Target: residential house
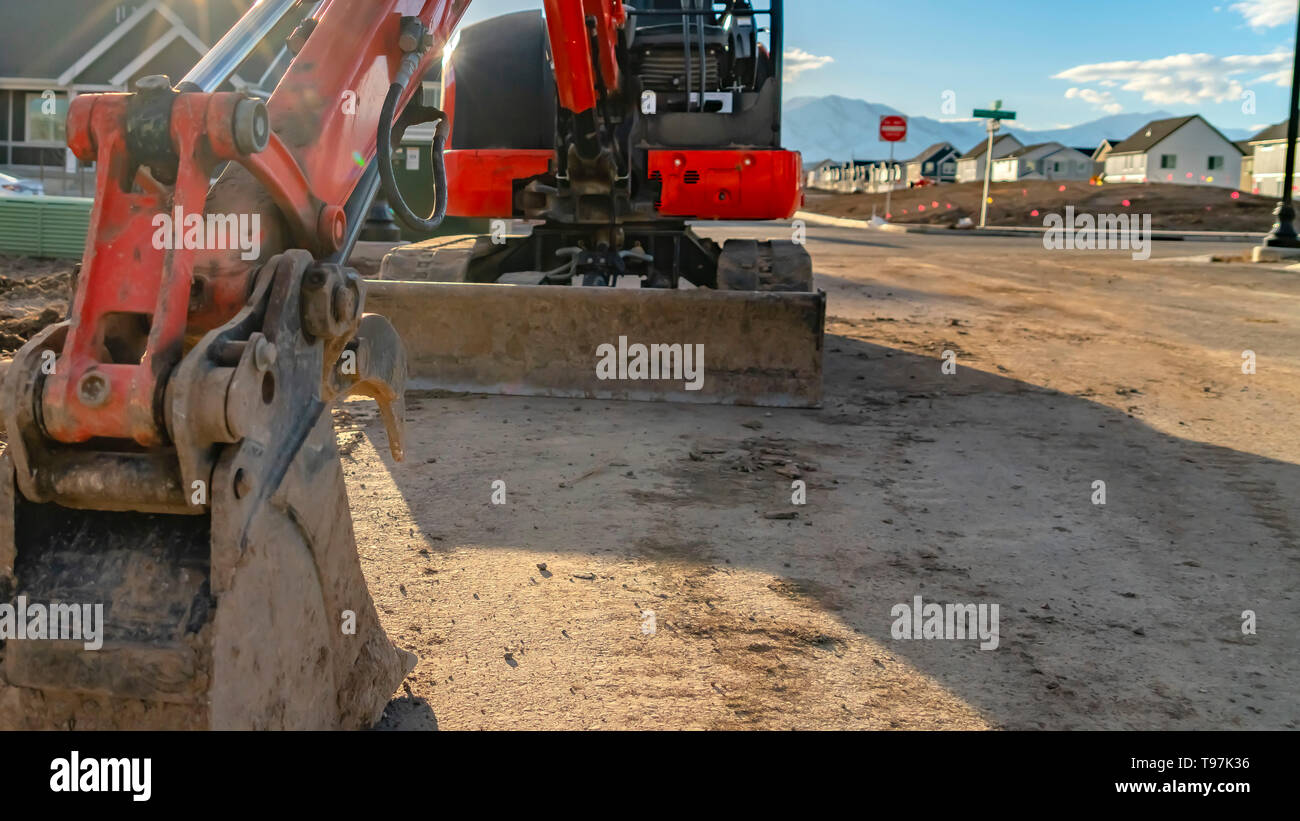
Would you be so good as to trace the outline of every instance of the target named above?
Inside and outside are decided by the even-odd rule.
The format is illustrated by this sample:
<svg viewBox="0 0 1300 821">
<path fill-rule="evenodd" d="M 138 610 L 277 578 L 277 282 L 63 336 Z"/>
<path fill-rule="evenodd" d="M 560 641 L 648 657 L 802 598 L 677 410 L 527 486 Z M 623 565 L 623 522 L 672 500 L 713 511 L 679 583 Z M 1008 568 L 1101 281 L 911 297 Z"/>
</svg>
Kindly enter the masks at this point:
<svg viewBox="0 0 1300 821">
<path fill-rule="evenodd" d="M 846 193 L 855 193 L 872 190 L 872 183 L 882 173 L 877 169 L 888 164 L 883 161 L 865 160 L 853 160 L 847 163 L 827 160 L 817 164 L 808 174 L 806 181 L 809 188 Z"/>
<path fill-rule="evenodd" d="M 906 163 L 906 179 L 909 186 L 915 185 L 924 179 L 936 182 L 954 182 L 956 178 L 957 162 L 961 155 L 951 143 L 943 142 L 930 145 Z"/>
<path fill-rule="evenodd" d="M 1270 197 L 1281 197 L 1286 159 L 1286 142 L 1288 121 L 1284 121 L 1267 128 L 1247 140 L 1249 148 L 1251 176 L 1249 183 L 1242 186 L 1244 190 Z M 1300 178 L 1300 140 L 1297 140 L 1296 176 Z M 1293 192 L 1300 191 L 1300 186 L 1293 180 Z"/>
<path fill-rule="evenodd" d="M 1089 180 L 1092 173 L 1092 160 L 1091 155 L 1077 149 L 1069 148 L 1057 142 L 1049 142 L 1022 147 L 993 162 L 992 182 L 1010 182 L 1028 179 L 1047 180 Z"/>
<path fill-rule="evenodd" d="M 986 153 L 990 142 L 986 138 L 963 154 L 957 162 L 956 182 L 971 182 L 984 180 L 987 164 Z M 1023 143 L 1010 133 L 995 136 L 992 155 L 995 160 L 1023 147 Z"/>
<path fill-rule="evenodd" d="M 1243 153 L 1241 164 L 1241 176 L 1238 188 L 1243 191 L 1254 191 L 1254 168 L 1255 160 L 1253 147 L 1248 139 L 1239 141 L 1234 143 Z"/>
<path fill-rule="evenodd" d="M 810 166 L 805 166 L 805 188 L 830 190 L 832 170 L 838 164 L 831 160 L 824 160 Z"/>
<path fill-rule="evenodd" d="M 1113 151 L 1115 146 L 1119 144 L 1122 140 L 1106 138 L 1102 140 L 1095 150 L 1090 152 L 1093 162 L 1093 169 L 1092 178 L 1098 181 L 1103 179 L 1105 171 L 1105 161 Z"/>
<path fill-rule="evenodd" d="M 908 184 L 906 179 L 907 169 L 906 163 L 898 161 L 877 161 L 872 163 L 868 173 L 868 181 L 865 190 L 872 193 L 878 193 L 906 188 Z"/>
<path fill-rule="evenodd" d="M 255 0 L 137 0 L 131 3 L 120 0 L 0 0 L 0 16 L 16 24 L 0 27 L 0 164 L 27 175 L 50 166 L 74 168 L 75 160 L 66 146 L 65 122 L 69 101 L 80 93 L 129 90 L 136 79 L 150 74 L 166 74 L 176 83 L 253 4 Z M 241 89 L 257 93 L 273 86 L 289 59 L 282 40 L 297 22 L 290 14 L 273 35 L 242 64 L 223 89 Z"/>
<path fill-rule="evenodd" d="M 1211 185 L 1235 188 L 1240 183 L 1242 151 L 1198 114 L 1150 122 L 1113 148 L 1106 160 L 1104 179 L 1106 183 L 1142 182 Z"/>
</svg>

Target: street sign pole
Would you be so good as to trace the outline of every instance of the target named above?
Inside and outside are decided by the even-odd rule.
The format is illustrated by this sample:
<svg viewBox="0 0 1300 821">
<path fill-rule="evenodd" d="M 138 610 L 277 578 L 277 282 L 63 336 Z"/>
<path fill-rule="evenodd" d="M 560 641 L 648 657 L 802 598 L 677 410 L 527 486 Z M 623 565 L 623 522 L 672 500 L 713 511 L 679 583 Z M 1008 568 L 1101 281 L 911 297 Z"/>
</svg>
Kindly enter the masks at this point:
<svg viewBox="0 0 1300 821">
<path fill-rule="evenodd" d="M 979 228 L 984 229 L 986 225 L 992 170 L 994 143 L 994 134 L 999 129 L 1002 120 L 1014 120 L 1017 112 L 1001 110 L 1002 101 L 998 100 L 993 102 L 992 109 L 976 109 L 973 113 L 974 118 L 986 119 L 989 137 L 986 160 L 986 170 L 984 181 Z"/>
<path fill-rule="evenodd" d="M 890 152 L 889 163 L 887 167 L 887 192 L 885 208 L 885 219 L 890 220 L 892 211 L 891 210 L 893 183 L 892 175 L 894 164 L 894 143 L 890 141 Z"/>
<path fill-rule="evenodd" d="M 892 192 L 894 185 L 893 175 L 894 167 L 894 143 L 907 138 L 907 121 L 905 117 L 894 115 L 890 115 L 881 117 L 880 128 L 880 140 L 890 142 L 890 155 L 887 168 L 886 181 L 887 185 L 886 192 L 885 217 L 888 221 L 892 212 Z"/>
<path fill-rule="evenodd" d="M 991 120 L 987 122 L 988 138 L 988 145 L 986 151 L 986 171 L 984 180 L 979 227 L 982 229 L 986 227 L 987 213 L 991 179 L 994 142 L 994 135 L 997 129 L 997 120 Z"/>
</svg>

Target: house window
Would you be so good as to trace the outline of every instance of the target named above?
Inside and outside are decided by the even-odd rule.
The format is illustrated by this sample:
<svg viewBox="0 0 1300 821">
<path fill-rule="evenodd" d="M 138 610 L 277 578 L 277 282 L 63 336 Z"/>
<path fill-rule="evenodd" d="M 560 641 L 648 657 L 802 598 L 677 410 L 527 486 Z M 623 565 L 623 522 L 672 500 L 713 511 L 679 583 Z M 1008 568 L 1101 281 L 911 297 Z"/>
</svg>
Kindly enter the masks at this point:
<svg viewBox="0 0 1300 821">
<path fill-rule="evenodd" d="M 924 173 L 929 174 L 933 173 L 933 162 L 924 162 Z"/>
<path fill-rule="evenodd" d="M 65 129 L 68 106 L 67 95 L 44 96 L 40 93 L 28 93 L 26 100 L 26 141 L 36 143 L 54 143 L 62 145 L 67 142 Z"/>
<path fill-rule="evenodd" d="M 1059 162 L 1053 162 L 1053 172 L 1058 173 L 1062 170 L 1061 163 Z"/>
<path fill-rule="evenodd" d="M 1161 163 L 1160 167 L 1163 169 L 1172 169 L 1177 167 L 1177 159 L 1176 155 L 1164 154 L 1166 155 L 1161 155 Z"/>
<path fill-rule="evenodd" d="M 951 161 L 943 162 L 942 169 L 942 174 L 947 175 L 951 175 L 955 173 L 956 169 L 956 164 Z"/>
<path fill-rule="evenodd" d="M 1210 156 L 1208 159 L 1208 169 L 1212 171 L 1222 169 L 1224 166 L 1224 157 L 1220 156 Z"/>
</svg>

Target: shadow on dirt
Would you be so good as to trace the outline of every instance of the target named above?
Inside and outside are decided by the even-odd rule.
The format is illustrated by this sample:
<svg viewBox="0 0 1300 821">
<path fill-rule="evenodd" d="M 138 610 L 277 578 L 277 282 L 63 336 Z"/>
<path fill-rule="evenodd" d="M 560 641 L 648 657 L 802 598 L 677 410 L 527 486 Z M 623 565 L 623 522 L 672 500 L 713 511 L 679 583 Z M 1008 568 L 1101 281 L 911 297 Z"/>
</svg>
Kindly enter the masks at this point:
<svg viewBox="0 0 1300 821">
<path fill-rule="evenodd" d="M 426 700 L 410 695 L 404 695 L 389 702 L 381 719 L 372 729 L 378 731 L 438 731 L 438 723 L 433 710 Z"/>
<path fill-rule="evenodd" d="M 938 682 L 1000 728 L 1281 728 L 1300 720 L 1296 691 L 1300 638 L 1285 626 L 1300 623 L 1300 565 L 1294 501 L 1300 493 L 1300 469 L 1292 464 L 1168 435 L 1129 413 L 1012 378 L 966 368 L 944 375 L 941 361 L 842 336 L 826 337 L 826 403 L 820 411 L 764 411 L 752 408 L 674 407 L 528 398 L 466 400 L 495 413 L 526 408 L 549 423 L 530 426 L 526 448 L 494 443 L 495 469 L 536 462 L 547 449 L 595 456 L 597 437 L 627 434 L 665 444 L 647 464 L 619 465 L 613 479 L 636 475 L 628 490 L 604 494 L 599 505 L 574 509 L 535 498 L 549 526 L 517 525 L 481 500 L 428 500 L 435 487 L 452 494 L 452 476 L 420 479 L 389 461 L 380 425 L 366 428 L 421 528 L 452 544 L 501 544 L 563 554 L 654 559 L 663 556 L 703 568 L 729 565 L 772 574 L 776 592 L 823 611 Z M 979 650 L 977 641 L 895 640 L 893 608 L 921 596 L 925 603 L 998 605 L 1001 636 L 996 650 Z M 791 487 L 791 478 L 756 458 L 742 471 L 725 455 L 774 445 L 816 463 L 806 505 L 790 521 L 763 515 Z M 714 519 L 717 528 L 703 532 L 681 514 L 685 506 Z M 1271 627 L 1245 636 L 1241 626 L 1247 609 Z M 430 455 L 417 437 L 408 447 L 409 462 L 421 465 Z M 571 423 L 580 408 L 593 416 L 589 432 Z M 679 435 L 682 415 L 691 414 L 695 435 Z M 407 425 L 439 424 L 434 410 Z M 500 428 L 502 419 L 482 414 L 477 424 Z M 572 475 L 587 466 L 555 467 Z M 761 433 L 747 425 L 764 416 Z M 755 654 L 772 649 L 756 640 Z"/>
</svg>

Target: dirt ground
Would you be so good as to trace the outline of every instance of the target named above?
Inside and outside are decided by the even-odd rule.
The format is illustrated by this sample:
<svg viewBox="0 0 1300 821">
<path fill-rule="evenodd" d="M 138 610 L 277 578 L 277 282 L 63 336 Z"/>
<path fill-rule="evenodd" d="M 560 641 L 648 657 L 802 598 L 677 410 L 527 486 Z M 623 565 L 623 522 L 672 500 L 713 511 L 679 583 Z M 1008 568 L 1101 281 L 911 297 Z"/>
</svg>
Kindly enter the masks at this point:
<svg viewBox="0 0 1300 821">
<path fill-rule="evenodd" d="M 1300 403 L 1300 281 L 1283 268 L 1197 262 L 1233 246 L 1157 242 L 1153 259 L 1139 263 L 1123 252 L 1045 251 L 1036 239 L 888 234 L 809 227 L 818 284 L 829 296 L 825 407 L 799 411 L 424 393 L 408 397 L 407 461 L 394 464 L 372 403 L 351 401 L 335 413 L 363 567 L 389 636 L 421 658 L 379 726 L 384 729 L 975 728 L 1117 729 L 1295 728 L 1300 720 L 1300 557 L 1294 501 L 1300 493 L 1300 444 L 1294 435 Z M 926 603 L 998 604 L 1000 646 L 982 651 L 975 640 L 894 640 L 891 609 L 920 595 Z M 807 505 L 791 506 L 794 479 L 807 482 Z M 1242 634 L 1245 610 L 1258 614 L 1257 634 Z M 1243 351 L 1255 352 L 1256 374 L 1242 373 Z M 0 311 L 16 311 L 13 290 L 0 295 Z M 957 372 L 943 374 L 944 351 L 954 352 Z M 1093 504 L 1098 479 L 1106 484 L 1106 504 Z M 771 233 L 720 228 L 718 237 Z"/>
<path fill-rule="evenodd" d="M 71 292 L 73 263 L 65 260 L 54 260 L 7 256 L 0 256 L 0 355 L 12 353 L 40 329 L 64 317 Z"/>
<path fill-rule="evenodd" d="M 1158 259 L 1197 249 L 1171 242 L 1145 263 L 1115 253 L 1045 252 L 1037 241 L 887 235 L 814 228 L 810 244 L 829 303 L 825 408 L 802 411 L 425 395 L 410 403 L 408 462 L 392 464 L 371 406 L 351 402 L 338 421 L 363 564 L 390 635 L 422 659 L 382 726 L 468 728 L 1027 728 L 1082 729 L 1294 728 L 1300 720 L 1296 520 L 1300 449 L 1294 436 L 1300 371 L 1295 323 L 1300 291 L 1294 272 Z M 891 639 L 891 607 L 919 595 L 927 602 L 1000 604 L 1001 646 L 985 652 L 973 642 Z M 790 510 L 792 475 L 808 481 L 808 498 L 795 519 L 768 518 Z M 1244 610 L 1258 614 L 1258 634 L 1242 635 Z M 945 349 L 957 353 L 957 374 L 940 372 Z M 1257 354 L 1257 374 L 1242 374 L 1244 350 Z M 505 482 L 506 505 L 490 503 L 495 480 Z M 1096 480 L 1106 482 L 1106 505 L 1093 505 Z"/>
<path fill-rule="evenodd" d="M 1271 213 L 1277 201 L 1220 187 L 1165 184 L 1127 184 L 1094 186 L 1082 181 L 1027 181 L 1019 183 L 991 183 L 988 225 L 1042 227 L 1045 213 L 1064 213 L 1065 205 L 1073 205 L 1078 213 L 1151 214 L 1154 230 L 1268 232 L 1274 222 Z M 964 216 L 978 223 L 983 182 L 944 185 L 893 192 L 890 204 L 891 220 L 900 223 L 954 225 Z M 807 209 L 832 216 L 868 219 L 875 213 L 884 218 L 886 212 L 886 194 L 843 195 L 809 191 Z"/>
</svg>

